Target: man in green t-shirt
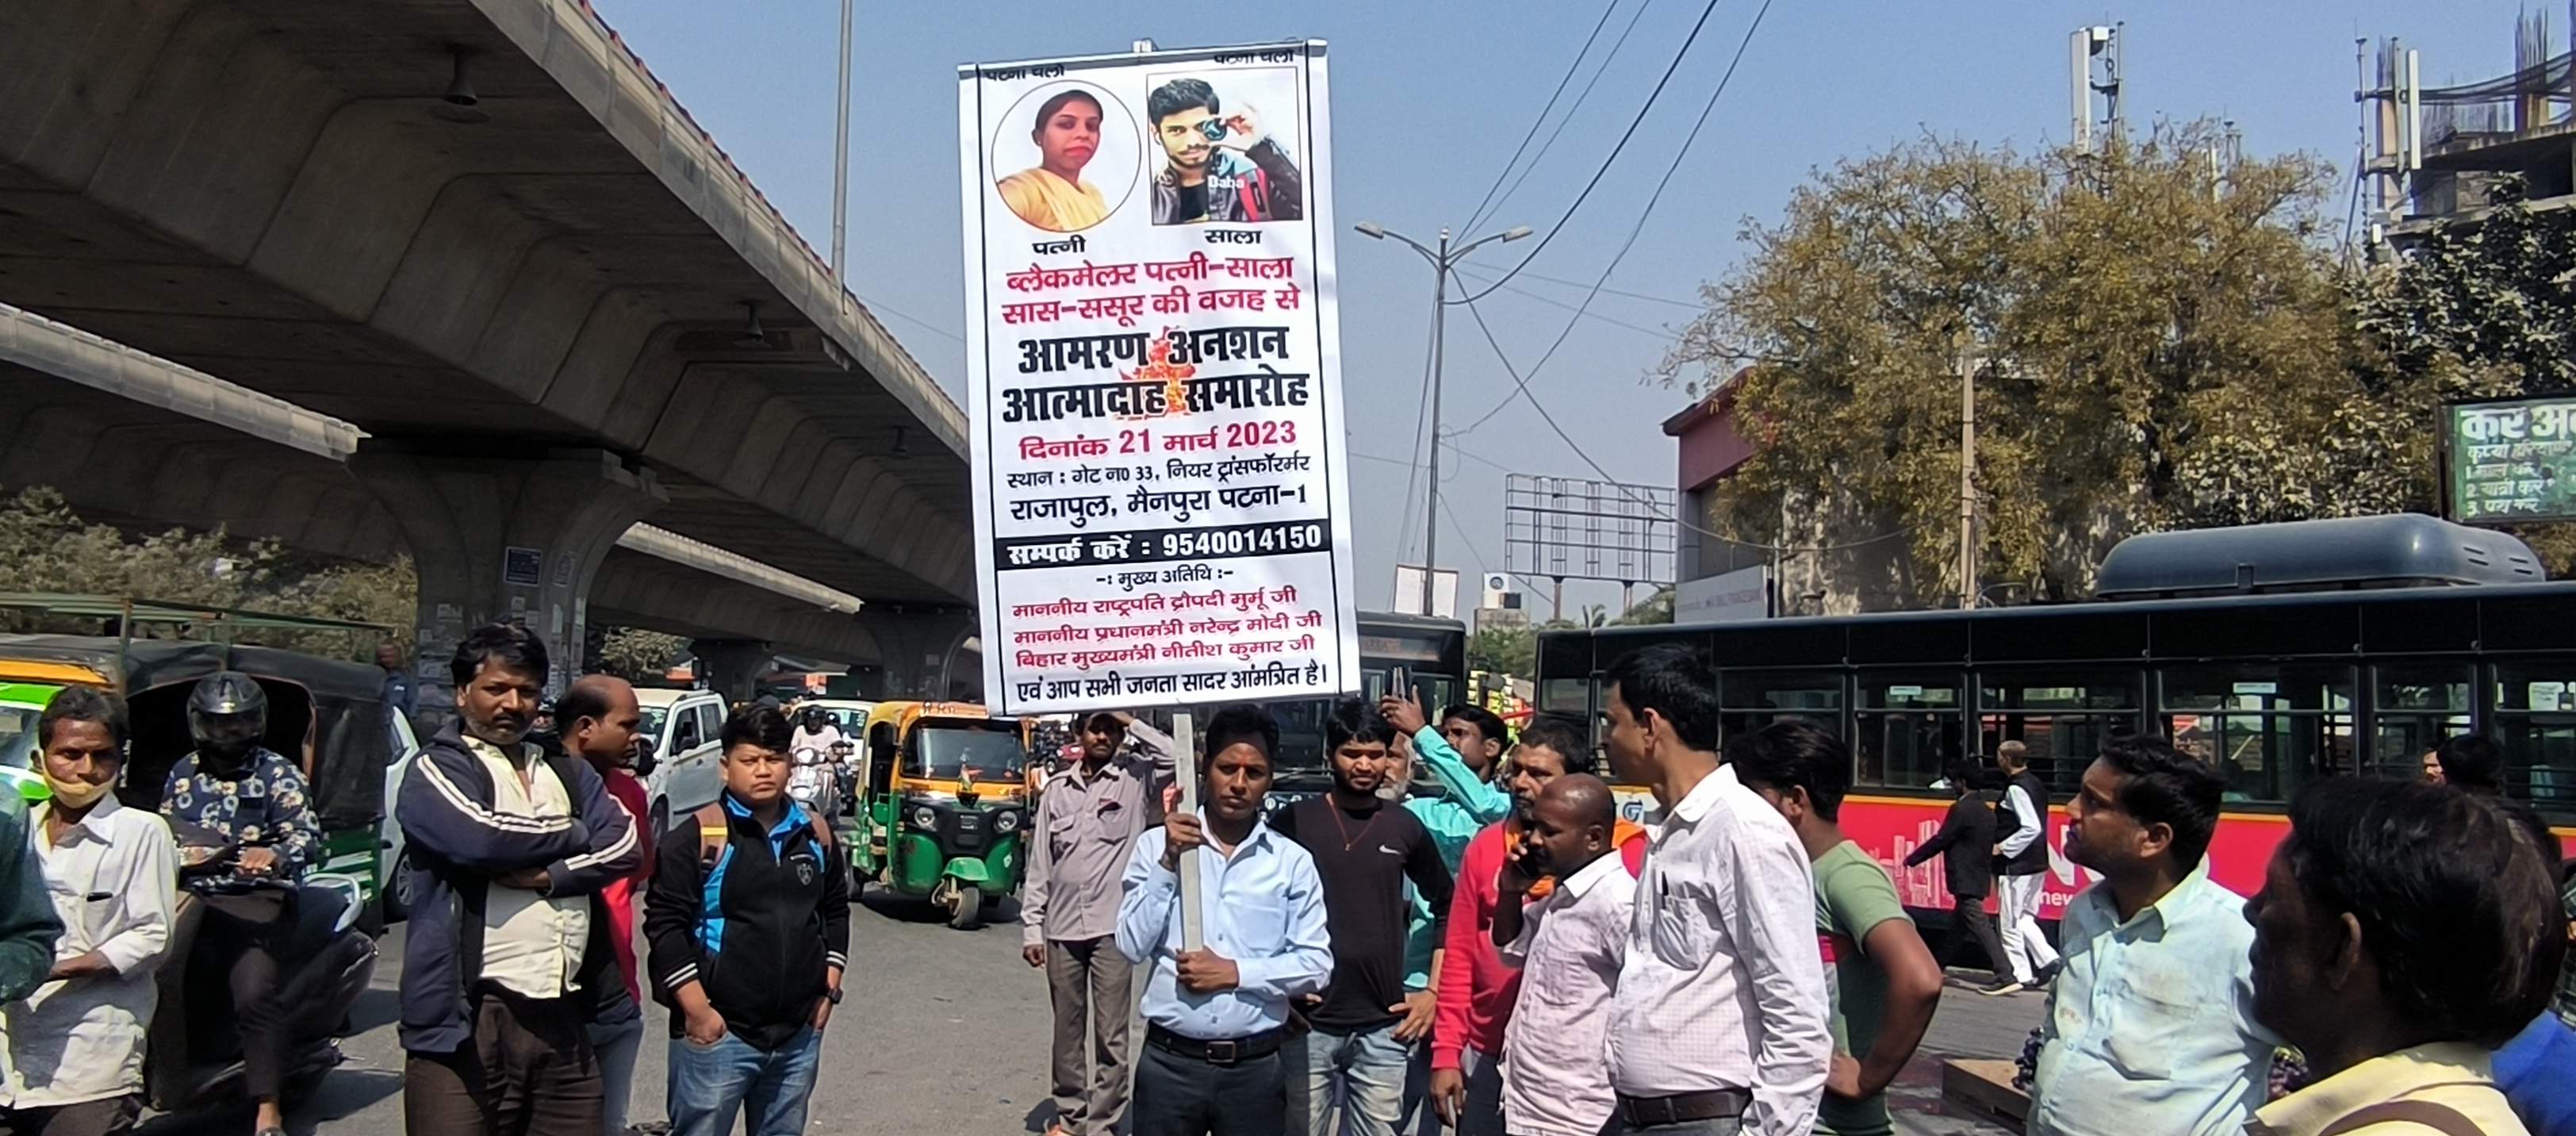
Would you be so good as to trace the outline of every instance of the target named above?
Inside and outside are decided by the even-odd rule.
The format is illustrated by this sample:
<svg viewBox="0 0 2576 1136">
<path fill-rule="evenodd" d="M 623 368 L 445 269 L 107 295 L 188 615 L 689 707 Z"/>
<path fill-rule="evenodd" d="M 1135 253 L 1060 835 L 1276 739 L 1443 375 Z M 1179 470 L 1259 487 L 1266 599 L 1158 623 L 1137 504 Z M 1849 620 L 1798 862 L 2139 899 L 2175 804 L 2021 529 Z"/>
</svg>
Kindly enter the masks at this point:
<svg viewBox="0 0 2576 1136">
<path fill-rule="evenodd" d="M 1832 993 L 1829 1023 L 1835 1047 L 1815 1131 L 1840 1136 L 1877 1136 L 1894 1132 L 1884 1093 L 1918 1047 L 1938 1004 L 1944 973 L 1907 915 L 1883 866 L 1841 832 L 1836 821 L 1849 781 L 1852 759 L 1846 747 L 1832 735 L 1805 721 L 1786 720 L 1727 741 L 1722 757 L 1743 784 L 1769 801 L 1795 829 L 1813 864 L 1819 940 Z"/>
</svg>

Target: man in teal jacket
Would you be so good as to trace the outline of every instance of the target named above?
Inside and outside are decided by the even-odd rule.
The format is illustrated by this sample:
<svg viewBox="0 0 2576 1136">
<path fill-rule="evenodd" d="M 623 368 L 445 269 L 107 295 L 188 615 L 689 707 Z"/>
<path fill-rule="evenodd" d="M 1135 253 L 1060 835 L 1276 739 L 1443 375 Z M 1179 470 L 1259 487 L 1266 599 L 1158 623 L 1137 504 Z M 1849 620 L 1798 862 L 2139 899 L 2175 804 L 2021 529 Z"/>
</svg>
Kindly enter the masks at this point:
<svg viewBox="0 0 2576 1136">
<path fill-rule="evenodd" d="M 1458 872 L 1466 846 L 1479 831 L 1509 815 L 1514 804 L 1509 793 L 1490 781 L 1510 743 L 1508 727 L 1487 710 L 1462 704 L 1444 708 L 1439 730 L 1432 729 L 1422 706 L 1410 698 L 1390 695 L 1381 700 L 1380 712 L 1410 743 L 1415 760 L 1427 765 L 1444 791 L 1438 796 L 1409 798 L 1405 805 L 1426 827 L 1453 877 Z M 1428 906 L 1416 895 L 1407 937 L 1406 986 L 1408 993 L 1437 989 L 1433 957 L 1442 945 Z M 1405 1116 L 1396 1131 L 1422 1136 L 1439 1131 L 1437 1117 L 1426 1104 L 1430 1077 L 1430 1052 L 1428 1044 L 1418 1048 L 1408 1069 Z"/>
<path fill-rule="evenodd" d="M 27 997 L 48 980 L 62 928 L 30 842 L 30 816 L 26 802 L 16 793 L 0 794 L 0 1002 L 15 1002 Z"/>
</svg>

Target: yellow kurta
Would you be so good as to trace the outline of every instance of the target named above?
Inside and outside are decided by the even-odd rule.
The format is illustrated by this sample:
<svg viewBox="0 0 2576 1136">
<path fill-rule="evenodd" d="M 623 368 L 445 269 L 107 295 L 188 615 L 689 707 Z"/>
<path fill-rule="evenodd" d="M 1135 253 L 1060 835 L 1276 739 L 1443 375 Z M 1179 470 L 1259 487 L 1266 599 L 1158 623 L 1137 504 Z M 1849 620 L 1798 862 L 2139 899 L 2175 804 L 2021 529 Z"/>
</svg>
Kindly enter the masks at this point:
<svg viewBox="0 0 2576 1136">
<path fill-rule="evenodd" d="M 1072 232 L 1090 228 L 1105 219 L 1109 211 L 1098 189 L 1089 183 L 1070 183 L 1043 168 L 1031 168 L 1001 179 L 997 185 L 1002 197 L 1015 214 L 1031 225 L 1053 232 Z"/>
</svg>

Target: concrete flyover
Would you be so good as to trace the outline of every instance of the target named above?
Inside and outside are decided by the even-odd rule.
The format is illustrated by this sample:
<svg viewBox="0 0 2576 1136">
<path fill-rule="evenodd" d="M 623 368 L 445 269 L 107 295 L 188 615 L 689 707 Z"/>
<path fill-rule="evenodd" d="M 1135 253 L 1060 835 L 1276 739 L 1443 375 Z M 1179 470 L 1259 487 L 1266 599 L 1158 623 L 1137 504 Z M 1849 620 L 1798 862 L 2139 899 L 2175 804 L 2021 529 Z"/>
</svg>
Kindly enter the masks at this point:
<svg viewBox="0 0 2576 1136">
<path fill-rule="evenodd" d="M 863 598 L 907 656 L 934 657 L 970 623 L 974 590 L 963 416 L 585 4 L 564 0 L 89 0 L 0 5 L 0 299 L 357 426 L 371 436 L 350 466 L 422 564 L 421 640 L 432 651 L 472 621 L 580 606 L 618 537 L 638 519 Z"/>
<path fill-rule="evenodd" d="M 0 489 L 50 484 L 86 515 L 133 528 L 222 527 L 237 535 L 273 538 L 297 550 L 327 557 L 380 562 L 410 551 L 387 509 L 346 466 L 367 440 L 353 426 L 0 304 L 0 440 Z M 587 605 L 590 618 L 719 642 L 746 642 L 850 664 L 863 681 L 881 673 L 886 654 L 861 618 L 861 600 L 647 524 L 622 533 L 595 572 Z M 540 626 L 554 643 L 564 630 Z"/>
</svg>

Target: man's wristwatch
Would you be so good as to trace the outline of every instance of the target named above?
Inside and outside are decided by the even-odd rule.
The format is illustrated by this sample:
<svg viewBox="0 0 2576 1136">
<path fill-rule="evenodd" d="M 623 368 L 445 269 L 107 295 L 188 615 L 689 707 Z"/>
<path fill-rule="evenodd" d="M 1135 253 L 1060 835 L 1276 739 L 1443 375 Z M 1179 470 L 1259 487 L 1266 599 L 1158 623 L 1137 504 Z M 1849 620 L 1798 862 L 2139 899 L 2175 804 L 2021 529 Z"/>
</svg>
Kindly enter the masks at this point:
<svg viewBox="0 0 2576 1136">
<path fill-rule="evenodd" d="M 837 1006 L 843 1002 L 844 992 L 841 987 L 828 987 L 825 997 L 830 1004 Z"/>
</svg>

